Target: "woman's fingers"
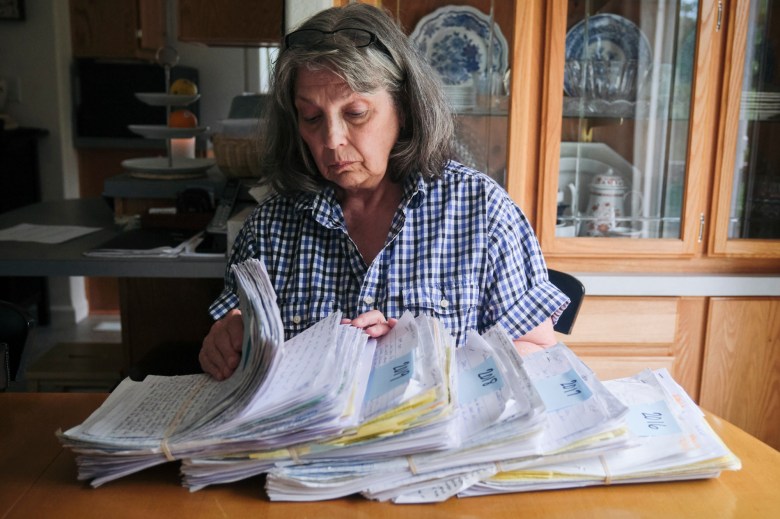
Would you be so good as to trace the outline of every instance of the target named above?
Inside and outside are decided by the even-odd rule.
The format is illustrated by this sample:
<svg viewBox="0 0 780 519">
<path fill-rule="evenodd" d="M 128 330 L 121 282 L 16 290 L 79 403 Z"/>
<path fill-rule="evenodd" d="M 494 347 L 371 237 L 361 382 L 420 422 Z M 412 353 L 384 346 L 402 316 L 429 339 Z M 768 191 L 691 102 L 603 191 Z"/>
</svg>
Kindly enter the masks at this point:
<svg viewBox="0 0 780 519">
<path fill-rule="evenodd" d="M 240 311 L 232 310 L 222 319 L 214 323 L 209 333 L 204 339 L 199 356 L 199 361 L 204 371 L 218 380 L 223 380 L 232 375 L 239 363 L 242 348 L 243 332 L 243 324 Z"/>
<path fill-rule="evenodd" d="M 379 337 L 384 335 L 390 331 L 397 322 L 396 318 L 386 319 L 383 313 L 378 310 L 372 310 L 358 316 L 353 319 L 343 319 L 342 323 L 351 325 L 355 327 L 363 329 L 365 333 L 372 337 Z"/>
</svg>

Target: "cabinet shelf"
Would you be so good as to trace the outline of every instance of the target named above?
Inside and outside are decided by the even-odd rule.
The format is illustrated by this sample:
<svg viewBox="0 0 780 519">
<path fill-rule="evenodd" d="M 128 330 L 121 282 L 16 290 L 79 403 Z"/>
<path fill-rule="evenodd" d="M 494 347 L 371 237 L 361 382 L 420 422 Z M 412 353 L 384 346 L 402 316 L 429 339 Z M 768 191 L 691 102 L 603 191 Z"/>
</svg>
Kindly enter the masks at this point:
<svg viewBox="0 0 780 519">
<path fill-rule="evenodd" d="M 568 97 L 563 97 L 563 114 L 564 118 L 621 119 L 642 119 L 687 120 L 689 116 L 690 104 L 686 102 L 680 102 L 670 103 L 668 98 L 655 100 L 647 99 L 634 101 Z"/>
</svg>

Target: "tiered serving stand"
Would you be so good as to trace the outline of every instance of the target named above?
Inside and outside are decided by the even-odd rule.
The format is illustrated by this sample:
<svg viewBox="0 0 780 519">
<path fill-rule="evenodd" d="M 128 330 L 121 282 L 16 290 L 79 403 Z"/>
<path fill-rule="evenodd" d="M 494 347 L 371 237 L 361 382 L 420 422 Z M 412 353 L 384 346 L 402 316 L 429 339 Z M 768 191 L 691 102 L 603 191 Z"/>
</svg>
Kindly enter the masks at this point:
<svg viewBox="0 0 780 519">
<path fill-rule="evenodd" d="M 204 176 L 207 170 L 215 165 L 215 160 L 210 158 L 196 158 L 173 156 L 171 140 L 193 138 L 207 131 L 208 126 L 201 126 L 193 128 L 178 128 L 165 125 L 128 125 L 131 131 L 146 138 L 155 139 L 164 139 L 166 143 L 166 156 L 160 157 L 149 157 L 128 159 L 122 162 L 122 166 L 129 171 L 132 176 L 144 178 L 169 179 L 193 178 Z M 170 47 L 163 47 L 157 51 L 157 62 L 165 68 L 165 90 L 161 93 L 135 93 L 136 98 L 150 106 L 166 106 L 166 120 L 168 122 L 172 107 L 183 107 L 188 106 L 199 99 L 200 94 L 190 95 L 169 94 L 170 88 L 170 69 L 177 64 L 179 59 L 177 51 Z"/>
</svg>

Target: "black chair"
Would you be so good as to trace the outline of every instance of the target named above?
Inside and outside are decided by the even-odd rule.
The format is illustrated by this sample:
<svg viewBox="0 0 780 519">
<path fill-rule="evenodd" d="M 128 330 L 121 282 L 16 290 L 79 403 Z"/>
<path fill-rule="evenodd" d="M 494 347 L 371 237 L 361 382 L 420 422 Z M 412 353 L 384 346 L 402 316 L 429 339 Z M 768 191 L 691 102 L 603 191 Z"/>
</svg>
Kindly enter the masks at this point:
<svg viewBox="0 0 780 519">
<path fill-rule="evenodd" d="M 23 351 L 30 330 L 34 323 L 32 317 L 23 309 L 16 304 L 5 301 L 0 301 L 0 344 L 6 344 L 2 362 L 3 376 L 6 381 L 16 380 L 16 376 L 20 366 Z"/>
<path fill-rule="evenodd" d="M 561 290 L 572 301 L 562 313 L 554 327 L 554 330 L 567 335 L 571 333 L 585 294 L 585 286 L 573 275 L 552 269 L 548 269 L 549 280 Z"/>
</svg>

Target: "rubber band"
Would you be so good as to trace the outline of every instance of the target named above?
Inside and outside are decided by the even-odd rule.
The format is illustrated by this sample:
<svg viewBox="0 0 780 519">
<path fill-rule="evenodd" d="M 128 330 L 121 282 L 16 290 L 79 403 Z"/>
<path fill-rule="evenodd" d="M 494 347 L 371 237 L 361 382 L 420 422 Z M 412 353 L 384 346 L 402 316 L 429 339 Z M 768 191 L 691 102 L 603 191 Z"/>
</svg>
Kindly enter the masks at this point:
<svg viewBox="0 0 780 519">
<path fill-rule="evenodd" d="M 176 459 L 171 449 L 168 441 L 170 437 L 180 423 L 193 401 L 195 397 L 203 388 L 210 378 L 208 376 L 204 376 L 192 389 L 187 399 L 182 404 L 167 427 L 163 435 L 160 446 L 161 450 L 168 461 L 175 461 Z"/>
<path fill-rule="evenodd" d="M 291 446 L 287 448 L 288 453 L 292 460 L 297 464 L 301 463 L 300 456 L 296 447 Z"/>
<path fill-rule="evenodd" d="M 607 485 L 611 485 L 612 483 L 612 477 L 607 464 L 606 460 L 603 456 L 599 456 L 599 459 L 601 463 L 605 473 L 604 484 Z"/>
<path fill-rule="evenodd" d="M 175 461 L 176 459 L 170 449 L 168 442 L 168 438 L 167 437 L 162 439 L 161 445 L 161 449 L 163 453 L 168 461 Z"/>
<path fill-rule="evenodd" d="M 409 468 L 413 475 L 418 475 L 418 471 L 412 456 L 408 456 L 406 457 Z"/>
</svg>

